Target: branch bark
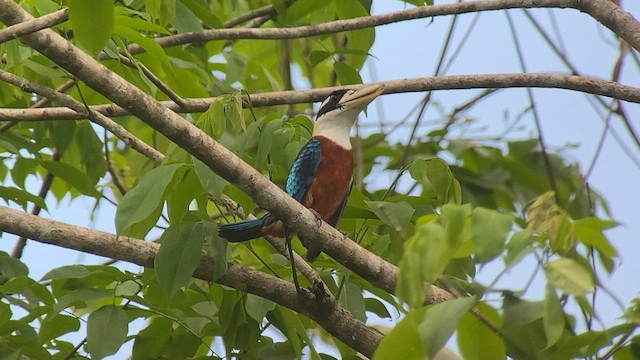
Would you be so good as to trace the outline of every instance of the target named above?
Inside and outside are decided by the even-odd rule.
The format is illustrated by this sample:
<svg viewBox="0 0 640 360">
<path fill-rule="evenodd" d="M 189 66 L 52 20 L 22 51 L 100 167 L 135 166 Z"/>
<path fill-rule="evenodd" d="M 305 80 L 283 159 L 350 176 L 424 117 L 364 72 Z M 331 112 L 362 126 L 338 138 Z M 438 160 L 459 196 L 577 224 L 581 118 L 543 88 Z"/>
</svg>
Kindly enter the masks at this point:
<svg viewBox="0 0 640 360">
<path fill-rule="evenodd" d="M 640 104 L 640 88 L 620 84 L 616 82 L 575 75 L 537 73 L 517 74 L 455 75 L 406 79 L 377 82 L 385 86 L 384 94 L 478 88 L 484 89 L 511 88 L 552 88 L 578 91 L 586 93 L 606 96 Z M 304 90 L 283 91 L 255 94 L 248 96 L 244 96 L 244 101 L 251 101 L 252 106 L 257 107 L 306 103 L 320 101 L 327 97 L 333 91 L 344 88 L 358 88 L 366 85 L 350 85 L 345 87 L 341 86 Z M 84 117 L 73 111 L 65 108 L 52 107 L 39 109 L 0 109 L 0 120 L 27 121 L 82 119 Z M 173 101 L 166 101 L 160 102 L 164 107 L 177 112 L 184 111 L 190 113 L 205 112 L 216 98 L 193 98 L 183 100 L 184 107 L 177 106 Z M 115 117 L 129 115 L 128 111 L 114 104 L 92 105 L 91 109 L 109 117 Z"/>
<path fill-rule="evenodd" d="M 439 16 L 521 8 L 571 8 L 586 13 L 618 35 L 638 51 L 640 51 L 640 23 L 630 14 L 608 0 L 483 0 L 421 7 L 384 14 L 328 22 L 314 25 L 286 28 L 251 29 L 247 28 L 237 29 L 215 29 L 156 38 L 159 46 L 166 47 L 218 40 L 259 39 L 265 40 L 302 38 L 385 25 L 397 22 Z M 144 52 L 143 48 L 136 44 L 129 47 L 130 52 L 134 54 Z"/>
<path fill-rule="evenodd" d="M 307 291 L 298 293 L 292 284 L 278 278 L 256 270 L 230 263 L 226 274 L 215 281 L 221 284 L 262 297 L 309 317 L 338 339 L 366 356 L 371 358 L 382 337 L 379 333 L 358 320 L 349 312 L 337 304 L 335 300 L 319 299 L 313 294 Z M 159 247 L 157 243 L 116 235 L 46 219 L 2 206 L 0 206 L 0 230 L 40 242 L 120 260 L 146 267 L 152 267 Z M 194 277 L 207 281 L 213 281 L 212 259 L 203 253 L 200 265 L 194 273 Z"/>
<path fill-rule="evenodd" d="M 57 25 L 68 20 L 68 9 L 63 9 L 52 13 L 24 22 L 10 26 L 4 29 L 0 30 L 0 43 L 37 31 Z"/>
</svg>

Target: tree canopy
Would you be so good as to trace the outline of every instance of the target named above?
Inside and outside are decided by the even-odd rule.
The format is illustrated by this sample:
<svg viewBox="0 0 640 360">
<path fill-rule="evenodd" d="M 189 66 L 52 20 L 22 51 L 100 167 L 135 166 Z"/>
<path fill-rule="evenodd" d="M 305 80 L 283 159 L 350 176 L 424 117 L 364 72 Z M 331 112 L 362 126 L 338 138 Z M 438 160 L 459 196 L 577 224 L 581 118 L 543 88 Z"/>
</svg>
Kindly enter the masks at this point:
<svg viewBox="0 0 640 360">
<path fill-rule="evenodd" d="M 0 252 L 0 359 L 103 359 L 128 346 L 130 359 L 309 358 L 433 359 L 455 333 L 457 352 L 465 359 L 640 359 L 640 337 L 634 334 L 640 321 L 639 298 L 623 305 L 615 325 L 598 322 L 597 294 L 614 298 L 602 281 L 615 270 L 618 253 L 605 232 L 619 224 L 608 216 L 606 198 L 588 186 L 588 172 L 560 151 L 548 147 L 539 126 L 529 138 L 472 140 L 459 136 L 475 106 L 504 88 L 554 88 L 581 92 L 592 98 L 596 109 L 623 121 L 636 144 L 640 146 L 624 104 L 640 102 L 640 89 L 619 83 L 619 63 L 630 58 L 639 66 L 640 23 L 610 0 L 471 1 L 436 5 L 405 0 L 405 10 L 371 16 L 372 0 L 257 0 L 31 0 L 19 2 L 0 0 L 0 157 L 0 200 L 2 242 L 17 239 L 12 253 Z M 521 73 L 446 75 L 442 68 L 444 55 L 453 45 L 444 38 L 441 61 L 431 77 L 385 80 L 385 94 L 420 92 L 425 95 L 406 119 L 365 128 L 357 125 L 354 140 L 354 185 L 337 229 L 317 221 L 316 216 L 281 190 L 292 162 L 313 131 L 313 104 L 338 88 L 362 86 L 361 70 L 370 59 L 377 29 L 382 25 L 417 19 L 452 18 L 452 29 L 457 15 L 487 11 L 538 8 L 571 8 L 591 17 L 615 35 L 619 59 L 611 74 L 589 77 L 570 67 L 566 73 Z M 305 248 L 295 239 L 291 254 L 282 239 L 269 238 L 231 245 L 217 236 L 217 225 L 263 214 L 271 211 L 301 237 L 320 244 L 323 254 L 311 264 L 304 260 Z M 92 265 L 72 264 L 51 269 L 40 279 L 29 275 L 30 264 L 20 260 L 33 241 L 106 257 L 107 263 Z M 85 218 L 99 217 L 103 208 L 115 207 L 114 234 L 69 224 L 57 218 L 45 198 L 59 206 L 69 200 L 91 202 L 93 209 Z M 443 117 L 427 134 L 420 133 L 425 108 L 433 105 L 434 90 L 475 89 L 456 107 L 441 109 Z M 516 267 L 522 275 L 519 286 L 504 288 L 500 280 Z M 532 97 L 529 109 L 509 120 L 511 128 L 536 108 Z M 412 121 L 402 142 L 390 134 Z M 533 279 L 543 282 L 543 294 L 530 295 Z M 379 180 L 381 173 L 393 176 L 390 184 Z M 122 263 L 140 265 L 135 272 Z M 548 46 L 559 49 L 551 38 Z"/>
</svg>

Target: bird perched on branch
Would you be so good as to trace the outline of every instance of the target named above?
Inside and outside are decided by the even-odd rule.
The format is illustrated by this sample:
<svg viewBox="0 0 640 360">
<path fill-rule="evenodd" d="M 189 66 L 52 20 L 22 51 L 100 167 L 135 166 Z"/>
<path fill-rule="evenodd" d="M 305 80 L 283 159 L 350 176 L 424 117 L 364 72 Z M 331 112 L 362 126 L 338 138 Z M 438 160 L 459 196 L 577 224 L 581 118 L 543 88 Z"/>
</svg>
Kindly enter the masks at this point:
<svg viewBox="0 0 640 360">
<path fill-rule="evenodd" d="M 286 184 L 286 192 L 295 199 L 314 211 L 323 220 L 333 226 L 337 224 L 351 189 L 353 168 L 352 150 L 349 133 L 359 114 L 372 101 L 382 93 L 383 85 L 371 85 L 357 90 L 341 90 L 333 92 L 322 103 L 317 114 L 312 138 L 300 151 L 289 172 Z M 230 242 L 240 242 L 268 235 L 284 237 L 289 235 L 284 223 L 268 212 L 259 219 L 249 220 L 221 225 L 218 234 Z M 312 262 L 320 253 L 319 247 L 303 242 L 307 250 L 307 259 Z"/>
</svg>

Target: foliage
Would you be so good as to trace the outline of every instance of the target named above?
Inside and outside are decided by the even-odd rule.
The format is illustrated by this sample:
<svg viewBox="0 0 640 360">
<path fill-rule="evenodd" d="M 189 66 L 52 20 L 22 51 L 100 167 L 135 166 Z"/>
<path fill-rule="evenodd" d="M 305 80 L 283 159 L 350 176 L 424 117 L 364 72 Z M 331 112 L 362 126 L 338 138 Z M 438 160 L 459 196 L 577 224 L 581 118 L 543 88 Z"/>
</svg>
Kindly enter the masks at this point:
<svg viewBox="0 0 640 360">
<path fill-rule="evenodd" d="M 548 153 L 553 185 L 536 139 L 506 141 L 500 145 L 457 139 L 446 124 L 426 138 L 416 139 L 405 158 L 405 144 L 392 142 L 383 132 L 370 132 L 362 141 L 361 165 L 365 186 L 354 188 L 338 227 L 365 248 L 401 268 L 397 296 L 386 293 L 324 254 L 312 264 L 342 305 L 363 322 L 390 318 L 397 323 L 380 344 L 375 359 L 433 357 L 454 333 L 463 358 L 569 359 L 590 358 L 613 349 L 620 360 L 638 358 L 638 337 L 622 348 L 615 339 L 631 335 L 640 321 L 640 306 L 637 301 L 630 305 L 618 325 L 599 329 L 592 326 L 594 293 L 604 289 L 601 277 L 613 271 L 616 252 L 604 233 L 617 223 L 594 216 L 594 206 L 605 208 L 604 201 L 584 187 L 584 179 L 577 166 L 556 153 Z M 329 336 L 313 320 L 264 298 L 190 277 L 204 254 L 213 258 L 213 279 L 225 275 L 228 263 L 245 265 L 289 280 L 292 274 L 289 262 L 265 241 L 228 245 L 216 236 L 216 219 L 237 220 L 220 202 L 223 195 L 241 206 L 245 213 L 257 212 L 251 199 L 180 148 L 130 116 L 117 121 L 136 136 L 165 154 L 165 160 L 158 166 L 86 120 L 19 123 L 1 135 L 0 197 L 27 210 L 30 204 L 45 207 L 43 199 L 28 192 L 29 185 L 49 173 L 55 176 L 51 191 L 59 203 L 65 198 L 93 199 L 98 209 L 106 200 L 118 202 L 115 224 L 118 234 L 153 240 L 162 228 L 155 266 L 133 274 L 114 265 L 72 265 L 54 269 L 38 280 L 29 277 L 27 264 L 0 252 L 0 357 L 10 359 L 100 359 L 113 354 L 129 341 L 132 359 L 211 359 L 235 356 L 246 358 L 331 358 L 317 338 L 336 348 L 341 358 L 355 358 L 356 351 Z M 256 93 L 288 89 L 291 75 L 278 69 L 294 67 L 313 88 L 362 82 L 359 74 L 374 40 L 373 28 L 287 41 L 213 41 L 195 45 L 161 48 L 152 37 L 222 27 L 225 21 L 269 3 L 262 1 L 151 0 L 115 2 L 31 0 L 21 4 L 35 17 L 68 7 L 70 20 L 54 27 L 91 55 L 109 54 L 102 64 L 160 100 L 168 99 L 138 66 L 128 67 L 114 57 L 120 49 L 136 64 L 142 64 L 182 98 L 219 96 L 206 112 L 184 117 L 281 186 L 298 151 L 309 138 L 312 122 L 304 113 L 310 106 L 241 109 L 241 92 Z M 370 1 L 273 1 L 278 17 L 265 26 L 287 27 L 369 15 Z M 15 40 L 0 44 L 4 70 L 56 89 L 69 77 L 45 57 Z M 0 102 L 6 107 L 22 108 L 33 105 L 33 97 L 8 84 L 0 82 Z M 425 282 L 445 288 L 461 298 L 438 304 L 423 304 Z M 522 287 L 505 289 L 498 286 L 500 278 L 520 264 L 530 264 L 522 273 Z M 87 104 L 105 103 L 104 97 L 80 83 L 68 93 Z M 543 297 L 532 299 L 525 280 L 540 271 L 546 278 Z M 397 175 L 392 185 L 376 182 L 377 171 Z M 127 44 L 138 43 L 146 52 L 131 56 L 125 49 Z M 304 247 L 294 241 L 294 250 L 304 254 Z M 305 277 L 298 278 L 302 286 L 310 286 Z"/>
</svg>

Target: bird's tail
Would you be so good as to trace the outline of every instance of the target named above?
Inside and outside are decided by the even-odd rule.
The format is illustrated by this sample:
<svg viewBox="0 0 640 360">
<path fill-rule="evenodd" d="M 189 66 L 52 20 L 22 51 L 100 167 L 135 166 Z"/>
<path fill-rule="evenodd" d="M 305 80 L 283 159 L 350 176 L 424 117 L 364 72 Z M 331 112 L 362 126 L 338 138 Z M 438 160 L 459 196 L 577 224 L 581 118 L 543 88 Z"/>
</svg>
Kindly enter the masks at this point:
<svg viewBox="0 0 640 360">
<path fill-rule="evenodd" d="M 260 237 L 263 235 L 261 231 L 263 224 L 263 219 L 256 219 L 252 220 L 248 220 L 227 224 L 219 225 L 218 231 L 218 235 L 230 242 L 240 242 L 249 240 Z"/>
</svg>

